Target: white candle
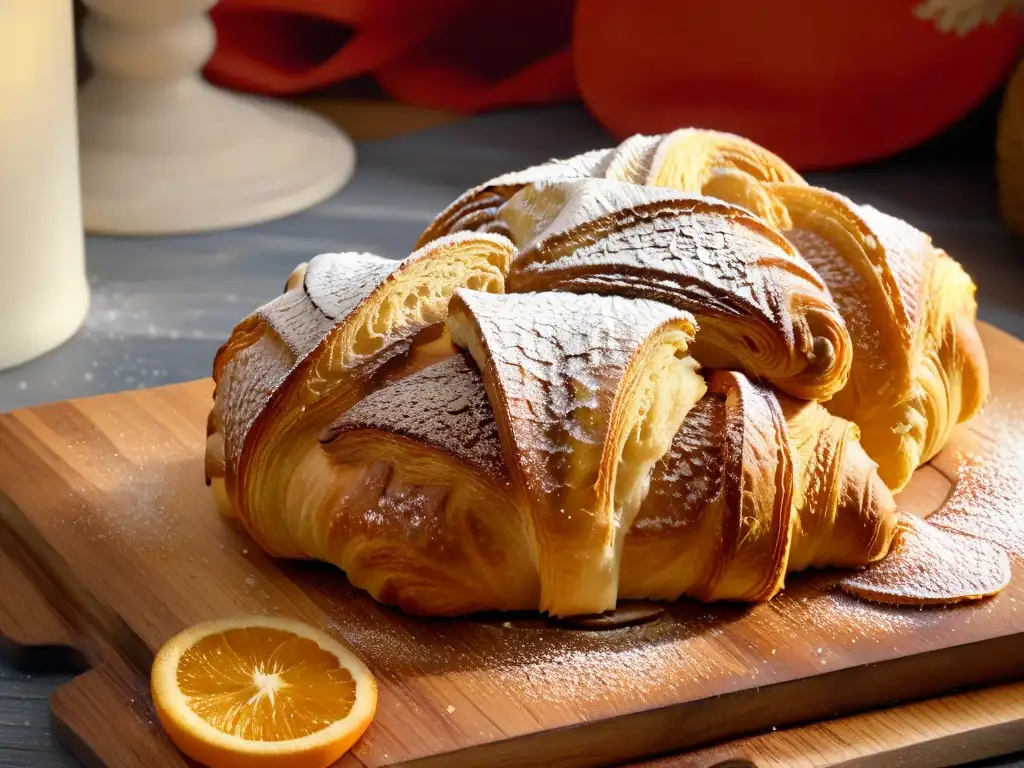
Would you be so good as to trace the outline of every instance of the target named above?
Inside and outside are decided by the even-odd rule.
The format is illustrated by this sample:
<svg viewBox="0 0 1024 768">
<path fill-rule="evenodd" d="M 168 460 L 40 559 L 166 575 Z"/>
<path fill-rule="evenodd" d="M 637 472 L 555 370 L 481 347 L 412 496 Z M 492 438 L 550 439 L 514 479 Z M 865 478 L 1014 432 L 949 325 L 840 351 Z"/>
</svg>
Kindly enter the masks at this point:
<svg viewBox="0 0 1024 768">
<path fill-rule="evenodd" d="M 79 178 L 72 0 L 0 0 L 0 51 L 4 51 L 0 79 L 0 370 L 23 363 L 60 345 L 78 330 L 88 309 L 89 295 L 85 272 Z"/>
</svg>

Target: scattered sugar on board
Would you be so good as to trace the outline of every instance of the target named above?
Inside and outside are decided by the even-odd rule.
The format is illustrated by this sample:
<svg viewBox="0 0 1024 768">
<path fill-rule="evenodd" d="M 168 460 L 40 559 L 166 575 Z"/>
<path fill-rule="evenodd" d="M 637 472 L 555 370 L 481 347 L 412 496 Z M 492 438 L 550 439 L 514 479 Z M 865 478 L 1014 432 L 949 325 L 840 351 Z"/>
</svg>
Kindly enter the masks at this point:
<svg viewBox="0 0 1024 768">
<path fill-rule="evenodd" d="M 733 612 L 720 606 L 710 611 L 686 601 L 671 605 L 666 616 L 657 622 L 607 631 L 578 631 L 551 627 L 538 618 L 498 616 L 462 621 L 419 621 L 391 612 L 362 598 L 336 600 L 323 590 L 313 589 L 329 616 L 337 617 L 330 626 L 385 678 L 410 679 L 439 676 L 493 689 L 532 705 L 557 703 L 583 715 L 616 710 L 665 697 L 673 699 L 746 684 L 770 685 L 788 670 L 778 661 L 804 652 L 806 660 L 820 669 L 843 668 L 865 653 L 885 659 L 947 620 L 946 609 L 891 606 L 865 601 L 840 591 L 824 592 L 838 580 L 826 574 L 826 582 L 795 580 L 790 590 L 764 606 Z M 736 619 L 752 631 L 737 633 L 728 627 Z M 813 639 L 808 637 L 807 626 L 814 626 Z"/>
<path fill-rule="evenodd" d="M 848 641 L 855 645 L 858 639 L 880 639 L 889 635 L 902 635 L 920 630 L 929 624 L 940 620 L 942 615 L 936 612 L 910 611 L 905 609 L 863 602 L 841 592 L 832 592 L 808 600 L 802 615 L 812 625 L 819 636 L 831 637 L 838 645 Z"/>
<path fill-rule="evenodd" d="M 95 437 L 87 431 L 71 434 L 66 441 L 66 459 L 71 466 L 88 468 L 69 477 L 66 496 L 45 518 L 45 524 L 54 527 L 68 527 L 76 533 L 76 547 L 85 544 L 103 544 L 94 551 L 94 556 L 117 557 L 129 554 L 162 559 L 188 548 L 197 532 L 191 512 L 196 500 L 189 489 L 193 465 L 183 460 L 191 453 L 187 447 L 159 440 L 134 440 L 122 432 L 106 434 L 113 442 L 113 450 L 107 449 L 98 458 Z M 82 417 L 100 427 L 112 416 L 83 410 Z"/>
<path fill-rule="evenodd" d="M 955 457 L 955 481 L 948 500 L 921 525 L 916 526 L 909 522 L 896 551 L 882 561 L 844 581 L 843 588 L 864 598 L 904 604 L 949 602 L 987 595 L 999 590 L 1010 580 L 1010 567 L 1007 558 L 1024 559 L 1024 441 L 1024 423 L 1016 406 L 992 396 L 985 407 L 983 427 L 968 428 L 966 444 L 977 446 L 976 450 L 961 450 Z"/>
<path fill-rule="evenodd" d="M 731 675 L 741 678 L 750 676 L 755 669 L 734 663 L 730 666 L 710 637 L 677 638 L 660 641 L 643 631 L 626 630 L 617 647 L 602 647 L 591 634 L 577 634 L 564 643 L 537 649 L 518 658 L 513 657 L 509 665 L 497 669 L 504 685 L 527 701 L 542 702 L 555 698 L 585 711 L 595 700 L 624 699 L 643 700 L 656 691 L 679 691 L 704 681 Z"/>
<path fill-rule="evenodd" d="M 941 508 L 928 518 L 931 523 L 992 542 L 1017 558 L 1024 559 L 1024 470 L 1021 454 L 1007 447 L 984 459 L 969 453 L 960 456 L 957 468 L 957 481 L 949 498 Z"/>
<path fill-rule="evenodd" d="M 858 573 L 843 580 L 842 588 L 857 596 L 882 602 L 917 605 L 954 602 L 973 599 L 993 594 L 1003 588 L 1010 579 L 1009 561 L 1003 550 L 986 540 L 944 529 L 906 514 L 900 521 L 901 531 L 892 551 L 887 557 Z"/>
<path fill-rule="evenodd" d="M 1024 559 L 1024 476 L 1024 419 L 1018 403 L 991 394 L 981 416 L 984 426 L 978 430 L 970 429 L 971 441 L 979 445 L 984 458 L 966 450 L 957 455 L 956 483 L 949 499 L 929 520 L 937 524 L 989 540 L 1006 550 L 1013 558 Z"/>
<path fill-rule="evenodd" d="M 482 670 L 493 687 L 526 703 L 562 702 L 582 712 L 596 704 L 644 700 L 654 691 L 670 692 L 699 687 L 701 681 L 744 678 L 753 675 L 754 662 L 725 651 L 716 644 L 721 622 L 714 614 L 607 631 L 582 631 L 551 628 L 537 629 L 510 628 L 502 621 L 475 623 L 467 636 L 464 622 L 419 624 L 391 618 L 383 620 L 348 606 L 328 611 L 342 618 L 331 626 L 385 677 L 391 674 L 404 677 L 438 674 L 449 678 Z"/>
</svg>

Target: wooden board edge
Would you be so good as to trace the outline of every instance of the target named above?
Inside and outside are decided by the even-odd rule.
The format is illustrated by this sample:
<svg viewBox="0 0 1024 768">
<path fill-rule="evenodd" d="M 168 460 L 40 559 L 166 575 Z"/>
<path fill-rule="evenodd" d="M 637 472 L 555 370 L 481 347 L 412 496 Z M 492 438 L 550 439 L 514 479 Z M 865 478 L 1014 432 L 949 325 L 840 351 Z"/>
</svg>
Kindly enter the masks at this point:
<svg viewBox="0 0 1024 768">
<path fill-rule="evenodd" d="M 482 768 L 495 765 L 518 768 L 535 765 L 536 755 L 543 754 L 551 768 L 588 768 L 619 765 L 664 755 L 696 750 L 730 739 L 736 741 L 773 728 L 799 728 L 818 722 L 815 715 L 824 710 L 848 717 L 896 703 L 923 700 L 963 688 L 989 685 L 1024 679 L 1024 646 L 1016 634 L 997 638 L 830 673 L 816 677 L 810 686 L 807 680 L 787 682 L 720 696 L 714 713 L 701 706 L 701 702 L 685 702 L 661 708 L 614 717 L 601 722 L 532 734 L 402 763 L 412 768 L 440 768 L 454 765 L 463 768 Z M 907 679 L 900 701 L 880 700 L 877 690 L 894 676 Z M 745 722 L 745 736 L 735 736 L 735 722 Z M 802 690 L 799 698 L 789 695 L 796 686 Z M 931 673 L 943 668 L 944 676 Z"/>
<path fill-rule="evenodd" d="M 22 514 L 20 509 L 0 490 L 0 522 L 12 531 L 27 554 L 26 562 L 31 562 L 40 577 L 36 581 L 37 586 L 56 608 L 65 619 L 74 621 L 76 627 L 75 644 L 93 666 L 101 660 L 103 650 L 109 652 L 116 648 L 118 655 L 126 654 L 135 668 L 147 670 L 152 662 L 152 654 L 144 643 L 127 625 L 117 613 L 77 582 L 69 566 L 63 562 L 45 539 Z M 98 647 L 89 647 L 95 640 L 103 644 Z"/>
<path fill-rule="evenodd" d="M 148 691 L 147 676 L 125 661 L 89 624 L 53 583 L 4 523 L 0 522 L 0 571 L 5 589 L 0 596 L 0 655 L 17 667 L 52 674 L 74 674 L 74 678 L 55 689 L 50 700 L 51 720 L 56 737 L 86 766 L 146 766 L 150 768 L 183 768 L 192 764 L 177 751 L 157 723 Z M 117 731 L 117 740 L 102 739 L 82 713 L 103 712 L 103 732 Z M 33 628 L 16 619 L 15 612 L 32 617 Z"/>
<path fill-rule="evenodd" d="M 89 666 L 79 632 L 65 614 L 53 604 L 61 601 L 51 582 L 45 577 L 14 533 L 4 522 L 0 520 L 0 584 L 4 588 L 0 599 L 0 655 L 14 667 L 27 671 L 76 674 L 85 671 Z"/>
<path fill-rule="evenodd" d="M 66 404 L 75 404 L 85 402 L 95 402 L 113 398 L 130 397 L 148 394 L 158 393 L 169 390 L 195 389 L 197 393 L 204 397 L 209 397 L 211 408 L 213 403 L 214 380 L 210 377 L 204 377 L 180 382 L 170 383 L 143 389 L 129 390 L 89 395 L 62 401 L 46 402 L 5 412 L 0 412 L 0 419 L 12 417 L 28 412 Z"/>
<path fill-rule="evenodd" d="M 964 760 L 978 760 L 1024 749 L 1024 681 L 944 697 L 785 730 L 761 734 L 692 753 L 627 764 L 631 768 L 719 768 L 724 765 L 765 768 L 884 768 L 896 760 L 907 768 L 939 768 L 952 752 Z M 86 766 L 110 766 L 142 764 L 156 768 L 178 768 L 192 764 L 177 751 L 155 721 L 144 676 L 108 649 L 101 664 L 57 689 L 50 703 L 56 735 Z M 62 628 L 80 622 L 62 617 L 43 595 L 46 589 L 37 585 L 42 573 L 11 552 L 9 536 L 0 550 L 4 573 L 20 572 L 21 582 L 32 588 L 20 605 L 59 619 Z M 103 711 L 108 714 L 105 727 L 115 727 L 120 737 L 114 748 L 79 717 L 83 711 Z M 855 745 L 864 739 L 877 744 L 886 737 L 881 749 L 865 753 Z"/>
<path fill-rule="evenodd" d="M 107 660 L 104 664 L 76 677 L 56 690 L 51 697 L 50 706 L 55 736 L 86 766 L 173 768 L 198 765 L 183 755 L 170 740 L 157 720 L 148 688 L 147 678 L 122 661 Z M 98 722 L 81 715 L 86 712 L 104 712 L 104 717 Z M 112 731 L 118 734 L 118 739 L 103 738 Z"/>
<path fill-rule="evenodd" d="M 988 687 L 790 729 L 773 731 L 680 755 L 667 756 L 643 762 L 626 764 L 620 768 L 716 768 L 723 765 L 749 766 L 757 768 L 885 768 L 896 764 L 904 768 L 936 768 L 997 757 L 1024 750 L 1024 681 Z"/>
</svg>

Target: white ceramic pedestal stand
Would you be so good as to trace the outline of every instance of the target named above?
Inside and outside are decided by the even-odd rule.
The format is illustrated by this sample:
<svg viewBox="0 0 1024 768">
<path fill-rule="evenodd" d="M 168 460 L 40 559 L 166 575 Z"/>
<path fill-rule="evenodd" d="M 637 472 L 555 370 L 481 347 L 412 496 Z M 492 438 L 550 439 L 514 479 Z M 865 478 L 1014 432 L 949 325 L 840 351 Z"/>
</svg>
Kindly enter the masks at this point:
<svg viewBox="0 0 1024 768">
<path fill-rule="evenodd" d="M 215 45 L 215 31 L 206 13 L 216 0 L 84 0 L 90 12 L 83 23 L 83 43 L 95 73 L 80 91 L 78 104 L 84 225 L 89 232 L 130 235 L 174 234 L 240 226 L 291 214 L 326 199 L 347 183 L 355 162 L 351 141 L 328 121 L 286 104 L 233 94 L 213 87 L 199 76 Z"/>
</svg>

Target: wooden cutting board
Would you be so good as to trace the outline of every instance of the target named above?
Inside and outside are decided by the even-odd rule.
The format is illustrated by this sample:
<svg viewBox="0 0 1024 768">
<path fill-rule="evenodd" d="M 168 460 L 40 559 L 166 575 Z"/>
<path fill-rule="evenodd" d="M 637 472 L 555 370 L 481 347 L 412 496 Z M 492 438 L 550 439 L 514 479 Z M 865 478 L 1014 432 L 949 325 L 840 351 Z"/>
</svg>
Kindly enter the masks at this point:
<svg viewBox="0 0 1024 768">
<path fill-rule="evenodd" d="M 5 557 L 18 563 L 18 588 L 5 572 L 0 623 L 5 629 L 16 618 L 26 643 L 50 634 L 53 644 L 84 645 L 83 653 L 101 667 L 76 680 L 53 705 L 62 734 L 85 756 L 117 753 L 117 716 L 148 728 L 158 752 L 159 733 L 148 719 L 143 680 L 155 650 L 172 634 L 198 620 L 263 611 L 293 615 L 332 630 L 366 659 L 381 683 L 376 721 L 343 765 L 573 766 L 608 765 L 766 731 L 766 735 L 744 741 L 747 757 L 772 753 L 773 729 L 951 691 L 955 688 L 1024 677 L 1024 566 L 1016 560 L 1012 585 L 994 600 L 950 609 L 896 609 L 863 603 L 836 592 L 828 574 L 792 580 L 786 592 L 766 605 L 751 607 L 675 604 L 656 622 L 611 632 L 553 628 L 528 617 L 489 617 L 456 621 L 420 621 L 380 606 L 350 586 L 339 572 L 327 566 L 273 562 L 217 514 L 203 481 L 202 454 L 212 383 L 205 381 L 44 406 L 0 416 L 0 509 Z M 983 413 L 959 433 L 901 497 L 904 507 L 925 515 L 951 496 L 953 506 L 966 502 L 962 486 L 984 487 L 987 466 L 999 497 L 997 521 L 1009 541 L 1024 538 L 1021 504 L 1007 500 L 1024 475 L 1024 344 L 988 326 L 982 332 L 992 367 L 993 396 Z M 7 605 L 34 590 L 41 591 L 60 618 Z M 678 765 L 709 765 L 742 753 L 711 751 Z M 973 468 L 969 483 L 956 485 L 963 467 Z"/>
</svg>

